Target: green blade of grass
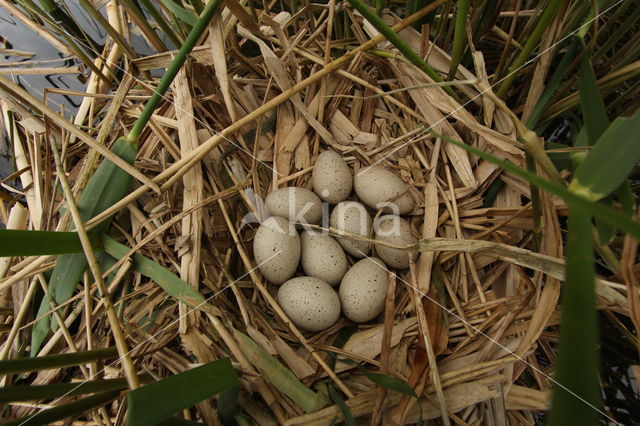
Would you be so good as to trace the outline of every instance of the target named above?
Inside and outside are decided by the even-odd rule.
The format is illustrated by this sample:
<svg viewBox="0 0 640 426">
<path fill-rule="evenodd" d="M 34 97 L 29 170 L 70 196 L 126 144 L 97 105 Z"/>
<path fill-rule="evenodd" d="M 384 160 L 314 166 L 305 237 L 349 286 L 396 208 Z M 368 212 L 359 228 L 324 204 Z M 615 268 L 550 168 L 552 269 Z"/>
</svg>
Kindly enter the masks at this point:
<svg viewBox="0 0 640 426">
<path fill-rule="evenodd" d="M 594 145 L 609 126 L 609 122 L 603 100 L 598 88 L 594 71 L 589 57 L 586 53 L 582 59 L 581 63 L 579 83 L 579 88 L 580 104 L 588 139 L 590 145 Z"/>
<path fill-rule="evenodd" d="M 345 402 L 340 396 L 335 389 L 331 383 L 328 383 L 327 390 L 328 388 L 328 393 L 333 403 L 337 405 L 340 409 L 343 417 L 342 421 L 343 420 L 346 426 L 356 426 L 356 422 L 351 411 Z"/>
<path fill-rule="evenodd" d="M 131 183 L 132 177 L 106 158 L 99 166 L 83 191 L 78 203 L 78 208 L 84 222 L 105 210 L 120 200 L 128 191 Z M 59 255 L 49 283 L 50 292 L 57 304 L 63 303 L 71 297 L 87 266 L 87 261 L 84 254 Z M 133 144 L 121 138 L 117 140 L 112 148 L 113 152 L 128 163 L 132 165 L 137 153 L 137 144 Z M 103 233 L 109 226 L 109 221 L 105 221 L 93 230 L 93 234 Z"/>
<path fill-rule="evenodd" d="M 625 13 L 626 17 L 616 20 L 619 24 L 614 31 L 606 35 L 606 39 L 600 45 L 595 53 L 594 60 L 598 60 L 605 56 L 607 53 L 611 54 L 611 49 L 615 46 L 619 45 L 619 43 L 630 30 L 635 27 L 640 19 L 640 8 L 635 8 L 635 10 Z"/>
<path fill-rule="evenodd" d="M 556 17 L 556 13 L 563 0 L 550 0 L 534 29 L 527 39 L 526 43 L 513 63 L 509 68 L 508 73 L 496 93 L 498 97 L 503 98 L 518 74 L 518 70 L 520 69 L 537 45 L 545 30 L 546 31 L 552 20 Z"/>
<path fill-rule="evenodd" d="M 116 379 L 98 380 L 68 383 L 59 383 L 46 385 L 8 386 L 0 388 L 0 402 L 26 401 L 55 399 L 64 395 L 65 397 L 77 395 L 126 389 L 128 385 L 125 377 Z M 145 379 L 150 380 L 151 376 L 147 375 Z"/>
<path fill-rule="evenodd" d="M 584 150 L 575 151 L 570 154 L 572 162 L 572 169 L 575 173 L 575 171 L 584 160 L 586 158 L 587 152 L 586 148 L 590 146 L 589 145 L 586 127 L 582 126 L 579 130 L 573 141 L 573 146 L 578 147 L 585 148 Z"/>
<path fill-rule="evenodd" d="M 78 202 L 78 207 L 82 219 L 86 221 L 105 210 L 118 201 L 127 193 L 132 179 L 130 175 L 110 161 L 105 159 L 96 170 L 83 191 Z M 58 304 L 62 304 L 71 297 L 83 274 L 87 267 L 87 260 L 83 252 L 74 254 L 63 254 L 58 257 L 49 282 L 49 290 L 50 296 Z M 30 353 L 34 357 L 38 352 L 51 324 L 51 320 L 48 316 L 40 319 L 33 328 Z M 137 154 L 137 143 L 132 143 L 120 137 L 110 150 L 131 165 Z M 50 310 L 50 297 L 44 296 L 38 311 L 39 316 Z M 107 220 L 91 231 L 89 235 L 98 235 L 107 230 L 111 220 Z"/>
<path fill-rule="evenodd" d="M 436 82 L 443 82 L 442 77 L 430 66 L 411 48 L 405 40 L 404 40 L 395 32 L 361 0 L 349 0 L 349 3 L 386 38 L 390 42 L 413 64 L 424 72 Z M 457 98 L 453 91 L 450 87 L 446 86 L 444 88 L 452 97 Z"/>
<path fill-rule="evenodd" d="M 172 27 L 164 18 L 161 12 L 157 10 L 153 3 L 149 0 L 141 0 L 141 2 L 149 14 L 160 28 L 164 34 L 168 37 L 176 48 L 182 45 L 183 41 L 179 34 L 177 34 Z"/>
<path fill-rule="evenodd" d="M 149 425 L 154 425 L 176 413 L 216 394 L 239 384 L 238 378 L 229 360 L 224 358 L 164 379 L 129 392 L 127 396 L 128 408 L 125 424 L 130 425 L 140 426 Z"/>
<path fill-rule="evenodd" d="M 247 358 L 264 376 L 266 381 L 272 384 L 281 392 L 288 396 L 300 406 L 305 412 L 310 413 L 324 407 L 328 402 L 326 396 L 321 393 L 313 391 L 300 382 L 295 375 L 275 358 L 263 349 L 248 336 L 236 330 L 235 329 L 234 335 L 243 353 Z"/>
<path fill-rule="evenodd" d="M 579 89 L 580 105 L 583 117 L 584 125 L 584 130 L 587 140 L 587 145 L 595 145 L 607 129 L 609 125 L 609 121 L 604 102 L 598 87 L 596 78 L 589 55 L 585 54 L 582 59 L 581 64 L 579 83 Z M 616 228 L 597 219 L 595 221 L 601 247 L 608 244 L 615 234 Z M 587 155 L 583 153 L 575 157 L 576 161 L 576 167 L 577 169 Z M 620 192 L 628 182 L 626 178 L 617 189 L 616 192 Z M 602 200 L 611 206 L 612 201 L 612 196 L 609 196 Z"/>
<path fill-rule="evenodd" d="M 194 13 L 187 10 L 181 7 L 172 0 L 161 0 L 165 7 L 179 19 L 191 26 L 196 25 L 198 17 Z"/>
<path fill-rule="evenodd" d="M 238 397 L 240 393 L 241 386 L 234 386 L 220 393 L 218 397 L 217 404 L 218 414 L 223 425 L 234 424 L 234 418 L 241 413 L 240 407 L 238 403 Z"/>
<path fill-rule="evenodd" d="M 28 256 L 53 255 L 75 253 L 82 253 L 82 247 L 77 233 L 73 232 L 37 231 L 0 229 L 0 257 L 17 256 Z M 92 246 L 96 249 L 100 249 L 99 239 L 92 233 L 91 238 Z"/>
<path fill-rule="evenodd" d="M 30 356 L 35 357 L 44 340 L 52 329 L 54 332 L 58 326 L 57 322 L 51 320 L 51 315 L 46 315 L 51 309 L 51 302 L 50 295 L 44 295 L 38 311 L 35 316 L 35 318 L 40 318 L 32 328 Z M 115 261 L 111 256 L 103 251 L 96 253 L 99 260 L 100 266 L 100 270 L 106 271 L 112 267 Z M 115 277 L 116 273 L 115 271 L 108 276 L 106 282 L 108 286 L 111 283 Z"/>
<path fill-rule="evenodd" d="M 451 57 L 451 64 L 448 76 L 448 80 L 453 80 L 456 74 L 463 55 L 466 43 L 466 21 L 470 3 L 470 0 L 458 0 L 457 7 L 455 27 L 453 45 L 453 49 Z"/>
<path fill-rule="evenodd" d="M 37 371 L 67 367 L 86 363 L 101 359 L 112 358 L 117 356 L 117 350 L 114 346 L 109 348 L 99 349 L 88 351 L 63 354 L 59 354 L 33 358 L 25 358 L 6 360 L 0 361 L 0 374 L 9 374 L 25 372 Z"/>
<path fill-rule="evenodd" d="M 407 0 L 406 5 L 406 9 L 405 16 L 411 15 L 423 8 L 428 6 L 429 2 L 428 0 Z M 416 30 L 421 31 L 422 26 L 426 24 L 430 24 L 432 22 L 435 15 L 435 11 L 425 16 L 412 25 Z"/>
<path fill-rule="evenodd" d="M 210 0 L 207 4 L 200 17 L 160 81 L 158 86 L 128 135 L 117 139 L 112 149 L 115 154 L 132 164 L 137 154 L 138 138 L 190 52 L 205 30 L 214 14 L 223 0 Z M 86 186 L 78 203 L 78 208 L 84 221 L 103 211 L 123 198 L 130 184 L 131 176 L 109 161 L 104 160 Z M 59 305 L 71 297 L 87 265 L 85 255 L 77 254 L 59 256 L 49 284 L 50 291 L 53 298 Z M 32 337 L 31 354 L 37 353 L 44 337 L 41 332 L 42 324 L 40 324 L 38 330 Z M 134 15 L 143 20 L 143 25 L 148 26 L 137 6 L 132 0 L 124 0 Z M 93 229 L 96 234 L 106 231 L 108 227 L 108 221 Z M 44 311 L 44 305 L 40 306 L 40 312 Z M 152 35 L 157 36 L 151 29 Z M 43 324 L 48 320 L 42 319 Z"/>
<path fill-rule="evenodd" d="M 161 79 L 151 98 L 146 105 L 127 137 L 131 141 L 137 141 L 153 113 L 163 99 L 164 95 L 170 86 L 178 72 L 184 63 L 187 57 L 201 36 L 221 4 L 223 0 L 209 0 L 197 22 L 189 33 L 172 62 Z M 125 0 L 128 2 L 132 0 Z"/>
<path fill-rule="evenodd" d="M 560 86 L 572 62 L 575 58 L 579 51 L 581 44 L 579 39 L 574 37 L 571 41 L 568 49 L 562 56 L 551 77 L 545 86 L 544 91 L 533 110 L 526 124 L 528 128 L 532 130 L 536 127 L 541 116 L 549 102 Z"/>
<path fill-rule="evenodd" d="M 369 380 L 386 389 L 416 398 L 420 412 L 418 424 L 422 424 L 423 411 L 418 394 L 406 383 L 388 375 L 372 372 L 358 364 L 358 368 Z"/>
<path fill-rule="evenodd" d="M 189 2 L 193 7 L 197 14 L 201 14 L 204 8 L 204 5 L 201 0 L 190 0 Z"/>
<path fill-rule="evenodd" d="M 640 159 L 640 112 L 636 112 L 632 118 L 617 118 L 606 130 L 586 157 L 578 167 L 570 186 L 570 190 L 592 200 L 599 200 L 609 195 L 625 181 L 629 173 Z"/>
<path fill-rule="evenodd" d="M 154 426 L 201 426 L 202 424 L 203 423 L 192 421 L 186 420 L 180 417 L 171 417 L 159 422 Z"/>
<path fill-rule="evenodd" d="M 342 328 L 334 340 L 332 345 L 336 348 L 342 349 L 354 333 L 356 333 L 358 329 L 356 326 L 346 327 Z M 335 367 L 337 359 L 337 355 L 335 353 L 331 352 L 332 357 L 328 360 L 328 364 L 333 371 Z"/>
<path fill-rule="evenodd" d="M 198 292 L 166 268 L 160 265 L 156 262 L 138 253 L 132 255 L 133 263 L 133 268 L 138 272 L 156 282 L 162 289 L 173 297 L 193 308 L 199 308 L 206 309 L 207 305 L 203 296 Z M 102 240 L 105 251 L 116 259 L 120 259 L 128 254 L 131 249 L 117 242 L 107 235 L 103 235 Z"/>
<path fill-rule="evenodd" d="M 30 357 L 35 357 L 38 353 L 42 344 L 52 328 L 50 315 L 45 315 L 51 308 L 51 299 L 50 294 L 44 294 L 37 312 L 34 318 L 40 318 L 34 325 L 31 334 Z"/>
<path fill-rule="evenodd" d="M 418 396 L 414 390 L 404 382 L 393 377 L 386 375 L 369 371 L 359 366 L 359 370 L 370 380 L 376 384 L 386 389 L 403 394 L 411 396 L 418 398 Z"/>
<path fill-rule="evenodd" d="M 617 192 L 618 197 L 621 204 L 626 215 L 633 217 L 635 211 L 636 205 L 634 193 L 629 180 L 626 180 L 624 184 L 621 186 Z"/>
<path fill-rule="evenodd" d="M 120 392 L 114 391 L 97 394 L 52 408 L 41 411 L 33 415 L 28 416 L 4 423 L 3 426 L 25 426 L 49 424 L 59 420 L 72 418 L 83 414 L 101 406 L 116 398 Z"/>
<path fill-rule="evenodd" d="M 481 3 L 482 11 L 480 16 L 473 30 L 473 43 L 477 46 L 480 39 L 489 33 L 496 23 L 500 13 L 501 9 L 500 7 L 501 3 L 497 1 L 487 1 Z"/>
<path fill-rule="evenodd" d="M 612 225 L 619 229 L 629 233 L 635 237 L 640 239 L 640 223 L 627 216 L 622 214 L 603 204 L 594 201 L 571 191 L 557 183 L 549 181 L 514 164 L 504 160 L 500 159 L 474 147 L 452 139 L 431 129 L 425 130 L 483 159 L 491 162 L 508 171 L 561 198 L 567 203 L 572 204 L 589 212 L 592 216 Z"/>
<path fill-rule="evenodd" d="M 584 35 L 587 34 L 596 20 L 594 18 L 595 12 L 594 8 L 590 8 L 589 12 L 580 23 L 577 29 L 578 33 L 572 37 L 568 48 L 561 56 L 560 60 L 547 84 L 542 95 L 536 105 L 527 122 L 527 127 L 532 130 L 536 127 L 542 114 L 552 97 L 560 88 L 564 78 L 572 65 L 577 56 L 584 47 Z"/>
<path fill-rule="evenodd" d="M 553 426 L 573 424 L 580 425 L 597 425 L 598 414 L 596 410 L 600 408 L 600 394 L 598 376 L 599 367 L 597 341 L 597 320 L 594 281 L 595 272 L 591 228 L 591 218 L 585 210 L 570 204 L 567 250 L 566 279 L 563 292 L 560 337 L 559 357 L 548 424 Z"/>
</svg>

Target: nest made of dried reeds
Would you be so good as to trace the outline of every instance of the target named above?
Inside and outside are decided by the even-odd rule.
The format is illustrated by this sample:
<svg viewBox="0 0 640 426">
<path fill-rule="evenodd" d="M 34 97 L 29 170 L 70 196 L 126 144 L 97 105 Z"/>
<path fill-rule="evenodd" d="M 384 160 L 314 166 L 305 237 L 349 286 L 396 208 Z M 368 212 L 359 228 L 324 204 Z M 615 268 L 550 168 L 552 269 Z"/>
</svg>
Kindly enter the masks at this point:
<svg viewBox="0 0 640 426">
<path fill-rule="evenodd" d="M 337 391 L 356 420 L 401 424 L 440 418 L 443 423 L 535 423 L 536 413 L 548 410 L 559 318 L 558 300 L 564 272 L 561 223 L 568 210 L 561 200 L 541 193 L 541 224 L 534 224 L 529 182 L 447 141 L 460 141 L 524 167 L 525 156 L 515 120 L 492 94 L 481 52 L 473 51 L 473 68 L 458 67 L 455 86 L 464 96 L 459 101 L 404 58 L 353 10 L 334 3 L 306 5 L 295 16 L 287 12 L 262 14 L 259 28 L 250 20 L 240 20 L 227 9 L 210 24 L 209 33 L 194 50 L 140 138 L 135 167 L 163 189 L 159 195 L 135 179 L 134 196 L 116 204 L 112 235 L 138 253 L 169 269 L 201 294 L 213 308 L 205 312 L 180 302 L 124 260 L 111 289 L 135 369 L 157 379 L 186 370 L 194 364 L 230 357 L 242 380 L 238 399 L 243 413 L 256 424 L 328 424 L 345 416 L 337 400 L 310 414 L 282 391 L 294 377 L 307 387 L 325 393 L 327 384 Z M 385 313 L 375 321 L 357 326 L 343 319 L 326 331 L 314 334 L 297 331 L 274 300 L 276 288 L 262 279 L 252 258 L 251 243 L 257 226 L 246 222 L 249 214 L 262 219 L 259 200 L 281 186 L 308 186 L 316 155 L 327 148 L 340 152 L 354 171 L 376 162 L 395 172 L 407 183 L 417 206 L 409 217 L 415 235 L 421 238 L 417 260 L 408 271 L 398 271 L 389 288 Z M 98 161 L 97 153 L 69 131 L 70 123 L 38 118 L 6 98 L 3 108 L 17 111 L 17 135 L 27 148 L 20 167 L 29 209 L 20 214 L 43 229 L 55 229 L 65 215 L 63 195 L 50 190 L 49 180 L 56 176 L 47 144 L 41 145 L 41 135 L 60 137 L 68 178 L 78 193 Z M 158 81 L 148 74 L 170 64 L 173 51 L 133 60 L 113 94 L 85 93 L 86 133 L 106 147 L 129 130 Z M 98 299 L 81 292 L 57 311 L 71 328 L 49 335 L 39 355 L 77 350 L 113 346 L 105 311 Z M 6 276 L 13 277 L 13 306 L 20 307 L 29 293 L 29 281 L 53 266 L 53 258 L 30 257 L 13 263 Z M 451 57 L 410 26 L 398 34 L 437 71 L 447 73 Z M 629 306 L 617 283 L 598 281 L 599 308 L 625 313 Z M 216 398 L 199 403 L 188 415 L 207 424 L 218 424 L 221 409 Z M 57 369 L 37 373 L 30 384 L 46 384 L 80 375 L 80 369 Z M 403 381 L 421 398 L 393 391 L 372 380 L 371 372 Z M 293 376 L 264 374 L 263 352 L 273 355 Z M 350 39 L 336 37 L 337 16 L 351 17 Z M 10 408 L 16 417 L 35 412 L 38 406 L 24 404 Z M 121 377 L 119 364 L 100 371 L 103 378 Z M 18 339 L 26 338 L 33 323 L 23 318 Z M 121 412 L 122 400 L 114 401 L 108 411 Z M 389 26 L 401 21 L 393 14 L 384 15 Z M 308 20 L 311 11 L 321 11 L 322 20 Z"/>
</svg>

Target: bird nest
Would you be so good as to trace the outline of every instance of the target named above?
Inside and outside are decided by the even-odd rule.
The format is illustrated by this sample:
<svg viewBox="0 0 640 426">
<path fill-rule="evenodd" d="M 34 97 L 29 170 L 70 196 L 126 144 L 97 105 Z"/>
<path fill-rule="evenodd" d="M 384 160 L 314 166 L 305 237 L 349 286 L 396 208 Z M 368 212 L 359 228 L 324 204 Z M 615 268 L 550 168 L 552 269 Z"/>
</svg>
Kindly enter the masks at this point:
<svg viewBox="0 0 640 426">
<path fill-rule="evenodd" d="M 197 45 L 139 139 L 139 152 L 134 166 L 161 187 L 159 195 L 134 178 L 133 195 L 106 212 L 117 212 L 110 234 L 131 249 L 111 287 L 136 370 L 160 378 L 186 370 L 194 364 L 230 357 L 241 378 L 240 408 L 254 423 L 328 424 L 350 413 L 358 420 L 404 423 L 441 418 L 446 422 L 534 423 L 537 414 L 548 409 L 559 322 L 558 299 L 564 272 L 561 225 L 568 208 L 557 198 L 540 193 L 541 224 L 534 222 L 531 186 L 524 180 L 450 142 L 459 141 L 525 168 L 525 152 L 517 137 L 519 123 L 492 94 L 481 54 L 473 51 L 473 68 L 458 68 L 453 97 L 449 85 L 437 83 L 405 59 L 353 10 L 311 3 L 294 15 L 284 12 L 261 15 L 262 28 L 225 12 L 211 24 L 208 36 Z M 278 287 L 262 279 L 251 254 L 258 221 L 266 216 L 260 204 L 269 192 L 284 186 L 308 187 L 317 154 L 328 148 L 340 153 L 354 171 L 375 163 L 395 172 L 408 186 L 416 208 L 406 216 L 419 243 L 406 249 L 417 254 L 409 270 L 396 271 L 389 286 L 384 313 L 368 323 L 354 324 L 343 318 L 319 334 L 301 331 L 290 322 L 274 298 Z M 102 144 L 110 145 L 131 127 L 158 81 L 154 76 L 171 62 L 175 51 L 133 60 L 113 96 L 89 95 L 89 122 L 94 124 L 85 131 Z M 40 134 L 33 120 L 64 140 L 64 160 L 70 181 L 80 190 L 98 157 L 83 141 L 67 133 L 65 126 L 18 112 L 16 123 L 33 162 L 31 171 L 44 171 L 50 159 L 47 149 L 37 149 Z M 65 318 L 85 316 L 83 302 L 94 309 L 89 317 L 69 330 L 77 348 L 110 346 L 109 324 L 101 304 L 80 294 L 59 310 Z M 208 308 L 203 310 L 165 289 L 136 269 L 133 253 L 143 255 L 173 272 L 205 298 Z M 451 58 L 413 28 L 406 26 L 397 33 L 439 73 L 447 73 Z M 64 215 L 62 196 L 35 185 L 43 227 L 53 230 Z M 617 284 L 598 281 L 599 308 L 627 312 L 627 301 Z M 219 408 L 215 397 L 192 408 L 191 417 L 216 425 Z M 308 411 L 286 389 L 301 384 L 325 402 Z M 44 384 L 81 373 L 76 369 L 56 369 L 38 373 L 32 384 Z M 69 345 L 59 331 L 46 339 L 43 353 L 67 353 Z M 22 280 L 53 266 L 52 259 L 47 259 Z M 35 258 L 26 258 L 9 275 L 28 269 Z M 350 16 L 353 25 L 347 31 L 334 16 Z M 114 366 L 103 371 L 104 378 L 122 375 Z M 390 26 L 403 21 L 389 13 L 384 18 Z M 323 19 L 311 21 L 306 15 L 319 10 Z M 18 415 L 33 413 L 33 406 L 21 406 Z M 26 284 L 13 290 L 24 298 Z"/>
</svg>

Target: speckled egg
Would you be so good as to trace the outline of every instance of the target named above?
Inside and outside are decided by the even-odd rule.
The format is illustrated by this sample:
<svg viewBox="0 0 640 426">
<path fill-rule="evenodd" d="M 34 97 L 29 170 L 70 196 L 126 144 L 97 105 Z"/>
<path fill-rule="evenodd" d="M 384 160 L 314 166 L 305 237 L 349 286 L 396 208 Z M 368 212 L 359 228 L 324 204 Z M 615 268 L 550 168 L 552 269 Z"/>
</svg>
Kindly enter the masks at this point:
<svg viewBox="0 0 640 426">
<path fill-rule="evenodd" d="M 339 284 L 342 278 L 347 271 L 349 265 L 345 254 L 342 248 L 334 238 L 329 235 L 314 231 L 306 231 L 301 234 L 301 261 L 303 269 L 307 275 L 320 279 L 333 286 Z"/>
<path fill-rule="evenodd" d="M 314 166 L 312 177 L 312 183 L 314 191 L 322 200 L 331 204 L 336 204 L 347 199 L 353 187 L 353 173 L 340 154 L 328 150 L 321 153 L 318 157 Z"/>
<path fill-rule="evenodd" d="M 353 201 L 343 201 L 335 206 L 331 214 L 330 221 L 330 226 L 336 229 L 364 237 L 369 237 L 369 233 L 372 225 L 372 220 L 365 206 L 361 203 Z M 369 254 L 370 247 L 368 242 L 362 241 L 347 237 L 336 237 L 336 239 L 346 252 L 357 258 L 361 258 Z"/>
<path fill-rule="evenodd" d="M 369 321 L 379 315 L 384 310 L 388 281 L 388 271 L 382 260 L 374 257 L 370 257 L 361 260 L 353 265 L 345 275 L 341 283 L 339 290 L 339 295 L 342 306 L 342 310 L 347 318 L 355 322 L 364 322 Z"/>
<path fill-rule="evenodd" d="M 411 226 L 406 220 L 394 215 L 387 215 L 379 217 L 374 226 L 376 234 L 374 240 L 387 242 L 400 246 L 405 246 L 415 244 L 419 241 L 411 234 Z M 398 269 L 405 269 L 409 267 L 411 252 L 401 250 L 389 247 L 379 244 L 375 244 L 376 254 L 389 266 Z"/>
<path fill-rule="evenodd" d="M 324 330 L 334 324 L 338 319 L 341 309 L 340 300 L 335 290 L 327 283 L 317 278 L 311 277 L 297 277 L 287 281 L 278 289 L 277 302 L 294 324 L 302 329 L 313 332 Z"/>
<path fill-rule="evenodd" d="M 410 194 L 406 192 L 407 186 L 402 179 L 390 171 L 380 166 L 372 166 L 360 170 L 354 177 L 354 187 L 359 199 L 372 208 L 377 209 L 384 206 L 379 203 L 392 202 L 398 207 L 396 212 L 389 206 L 385 207 L 384 211 L 389 213 L 406 214 L 413 210 L 414 206 L 414 201 Z M 402 193 L 398 198 L 397 196 Z"/>
<path fill-rule="evenodd" d="M 296 187 L 285 187 L 272 192 L 266 196 L 265 204 L 272 215 L 282 217 L 288 219 L 293 222 L 315 224 L 320 222 L 322 215 L 322 208 L 321 201 L 316 194 L 311 191 L 304 188 Z"/>
<path fill-rule="evenodd" d="M 269 218 L 262 222 L 255 235 L 253 245 L 254 257 L 259 269 L 264 277 L 269 281 L 276 284 L 281 284 L 293 276 L 297 268 L 300 259 L 301 247 L 300 239 L 294 225 L 284 218 L 275 216 Z"/>
</svg>

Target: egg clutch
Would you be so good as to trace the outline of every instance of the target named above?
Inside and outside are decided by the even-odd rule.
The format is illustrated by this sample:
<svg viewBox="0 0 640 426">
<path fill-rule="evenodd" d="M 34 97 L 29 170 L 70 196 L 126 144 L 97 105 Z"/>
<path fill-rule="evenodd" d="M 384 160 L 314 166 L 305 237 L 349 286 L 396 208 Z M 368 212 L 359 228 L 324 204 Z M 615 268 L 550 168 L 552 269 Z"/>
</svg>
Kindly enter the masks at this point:
<svg viewBox="0 0 640 426">
<path fill-rule="evenodd" d="M 383 312 L 388 284 L 388 267 L 402 270 L 409 267 L 411 253 L 383 244 L 374 244 L 375 256 L 372 256 L 369 242 L 355 237 L 369 238 L 395 246 L 405 246 L 417 243 L 417 239 L 412 235 L 410 224 L 400 216 L 413 210 L 414 202 L 405 183 L 397 175 L 381 166 L 372 166 L 361 169 L 355 175 L 339 153 L 326 150 L 318 156 L 312 174 L 313 191 L 299 187 L 280 188 L 267 195 L 265 203 L 271 216 L 262 222 L 254 237 L 253 251 L 256 264 L 266 280 L 280 286 L 277 295 L 278 304 L 297 327 L 316 333 L 336 323 L 341 311 L 349 320 L 360 323 L 372 320 Z M 322 223 L 324 228 L 329 227 L 341 231 L 344 235 L 334 237 L 326 232 L 310 226 Z M 300 264 L 305 275 L 293 278 Z M 357 200 L 348 200 L 354 190 Z M 379 215 L 373 220 L 370 211 Z M 347 256 L 356 262 L 351 266 Z M 327 206 L 332 206 L 330 214 Z"/>
</svg>

